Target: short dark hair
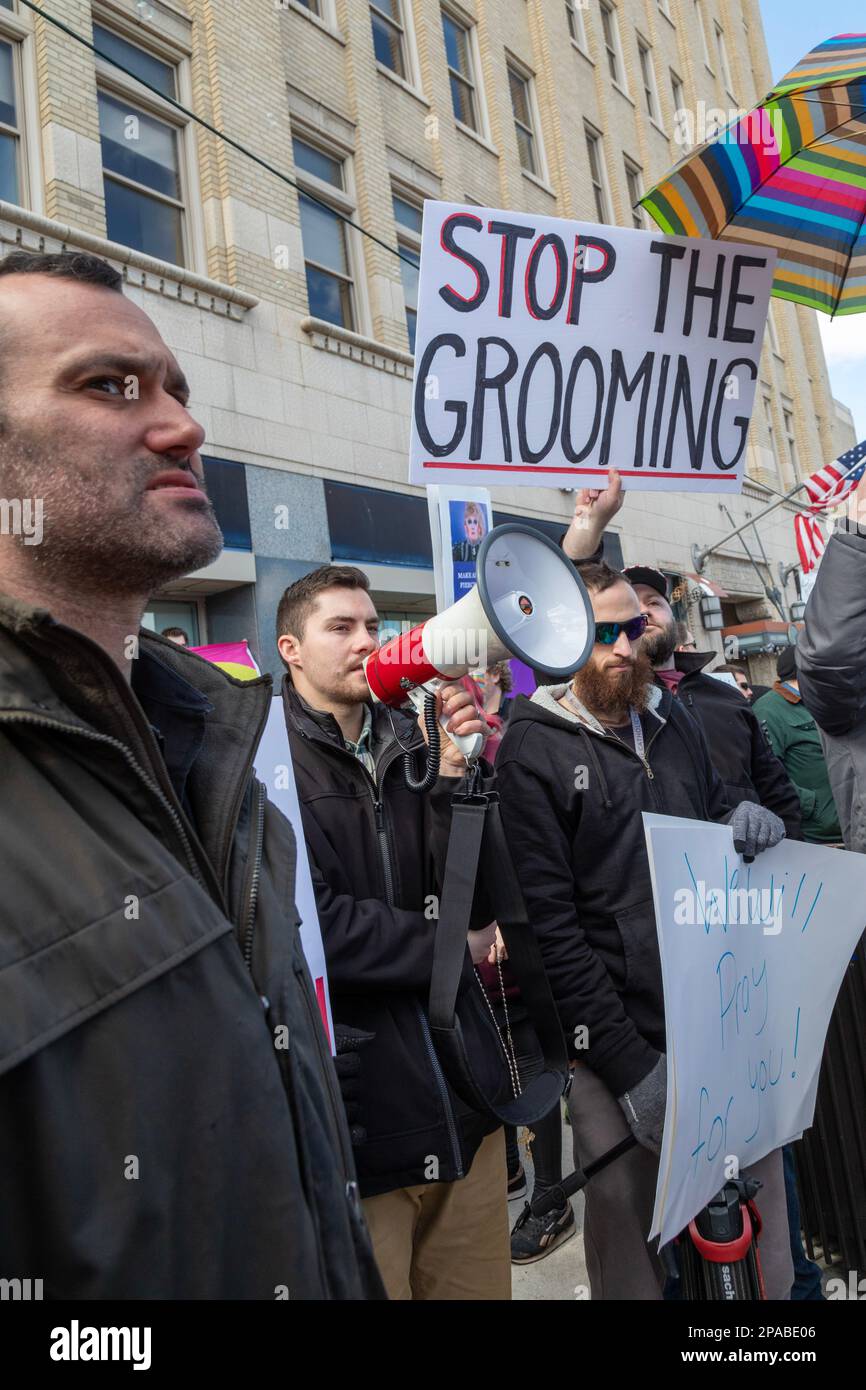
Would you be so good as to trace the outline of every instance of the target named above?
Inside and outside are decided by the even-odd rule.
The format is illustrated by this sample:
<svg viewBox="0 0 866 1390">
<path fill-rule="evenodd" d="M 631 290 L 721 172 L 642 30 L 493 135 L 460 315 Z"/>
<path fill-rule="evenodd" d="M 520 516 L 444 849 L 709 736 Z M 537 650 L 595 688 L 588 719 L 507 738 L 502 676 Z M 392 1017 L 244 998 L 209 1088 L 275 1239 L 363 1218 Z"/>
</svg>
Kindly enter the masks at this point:
<svg viewBox="0 0 866 1390">
<path fill-rule="evenodd" d="M 185 630 L 177 626 L 171 626 L 162 630 L 160 635 L 167 638 L 182 637 L 187 644 L 189 644 L 189 637 Z"/>
<path fill-rule="evenodd" d="M 85 252 L 66 252 L 49 254 L 20 250 L 11 252 L 0 260 L 0 276 L 19 274 L 42 274 L 104 287 L 122 294 L 123 276 L 102 258 Z"/>
<path fill-rule="evenodd" d="M 305 625 L 319 594 L 330 588 L 339 587 L 369 591 L 370 585 L 367 575 L 357 567 L 345 565 L 324 565 L 304 576 L 286 589 L 279 603 L 276 621 L 276 637 L 291 634 L 299 640 L 303 638 Z"/>
<path fill-rule="evenodd" d="M 627 577 L 622 573 L 612 568 L 603 561 L 580 564 L 577 567 L 579 575 L 588 591 L 594 593 L 605 591 L 620 582 L 629 584 Z"/>
<path fill-rule="evenodd" d="M 509 694 L 512 690 L 514 685 L 514 679 L 510 664 L 510 660 L 506 659 L 497 663 L 490 669 L 496 672 L 499 678 L 500 689 L 503 695 Z"/>
<path fill-rule="evenodd" d="M 748 672 L 744 667 L 730 663 L 726 663 L 714 668 L 711 674 L 724 673 L 735 675 L 742 674 L 749 682 L 749 676 Z"/>
</svg>

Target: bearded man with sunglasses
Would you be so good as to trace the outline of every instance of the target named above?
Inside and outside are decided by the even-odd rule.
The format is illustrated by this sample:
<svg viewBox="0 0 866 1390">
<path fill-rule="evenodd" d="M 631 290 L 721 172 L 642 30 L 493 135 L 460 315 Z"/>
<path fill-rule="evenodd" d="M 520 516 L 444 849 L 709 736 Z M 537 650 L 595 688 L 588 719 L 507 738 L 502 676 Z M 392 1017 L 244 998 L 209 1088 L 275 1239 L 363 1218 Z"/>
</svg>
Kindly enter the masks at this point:
<svg viewBox="0 0 866 1390">
<path fill-rule="evenodd" d="M 732 809 L 700 728 L 667 688 L 657 686 L 641 640 L 648 622 L 632 585 L 604 563 L 589 563 L 579 571 L 592 601 L 596 640 L 589 660 L 568 685 L 540 686 L 531 699 L 517 698 L 497 759 L 502 814 L 521 885 L 575 1065 L 569 1101 L 576 1161 L 584 1167 L 633 1132 L 639 1143 L 591 1180 L 586 1190 L 584 1241 L 593 1299 L 659 1299 L 665 1274 L 660 1260 L 647 1243 L 664 1122 L 666 1089 L 664 1002 L 650 874 L 641 814 L 645 811 L 732 824 L 736 850 L 749 859 L 784 837 L 784 824 L 766 808 L 747 801 Z M 777 1150 L 749 1170 L 763 1182 L 759 1203 L 764 1223 L 762 1263 L 769 1298 L 787 1298 L 792 1280 L 781 1157 Z"/>
</svg>

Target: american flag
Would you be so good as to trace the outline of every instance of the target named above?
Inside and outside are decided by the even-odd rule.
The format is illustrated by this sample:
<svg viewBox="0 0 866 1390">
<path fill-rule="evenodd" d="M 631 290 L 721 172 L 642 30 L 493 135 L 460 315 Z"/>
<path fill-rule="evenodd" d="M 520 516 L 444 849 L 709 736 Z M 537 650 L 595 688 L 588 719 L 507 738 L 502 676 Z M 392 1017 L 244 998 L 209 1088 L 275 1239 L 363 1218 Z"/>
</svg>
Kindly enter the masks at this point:
<svg viewBox="0 0 866 1390">
<path fill-rule="evenodd" d="M 796 543 L 803 573 L 808 574 L 819 562 L 826 546 L 826 541 L 819 522 L 801 511 L 794 516 L 794 526 Z"/>
<path fill-rule="evenodd" d="M 803 484 L 810 501 L 810 511 L 818 513 L 843 501 L 855 490 L 866 470 L 866 439 L 829 464 L 823 467 L 811 475 Z M 854 471 L 842 481 L 844 473 L 855 465 Z"/>
</svg>

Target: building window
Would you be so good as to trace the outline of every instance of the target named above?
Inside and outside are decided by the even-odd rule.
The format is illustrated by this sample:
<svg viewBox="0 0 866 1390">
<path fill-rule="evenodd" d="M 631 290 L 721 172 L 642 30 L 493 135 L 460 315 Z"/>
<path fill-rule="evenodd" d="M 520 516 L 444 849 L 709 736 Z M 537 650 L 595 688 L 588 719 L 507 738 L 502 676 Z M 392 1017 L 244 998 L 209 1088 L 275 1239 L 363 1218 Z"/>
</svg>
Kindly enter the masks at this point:
<svg viewBox="0 0 866 1390">
<path fill-rule="evenodd" d="M 717 22 L 714 24 L 720 72 L 726 91 L 732 95 L 732 79 L 727 54 L 723 29 Z"/>
<path fill-rule="evenodd" d="M 583 11 L 584 5 L 580 4 L 578 0 L 566 0 L 565 7 L 570 36 L 577 46 L 585 52 L 587 48 L 587 39 Z"/>
<path fill-rule="evenodd" d="M 773 305 L 771 300 L 768 313 L 767 324 L 771 349 L 777 355 L 781 357 L 781 352 L 773 311 Z"/>
<path fill-rule="evenodd" d="M 471 33 L 468 28 L 447 11 L 442 10 L 442 21 L 453 113 L 456 120 L 473 131 L 480 131 L 479 111 L 474 74 Z"/>
<path fill-rule="evenodd" d="M 670 9 L 670 0 L 658 0 L 658 8 L 660 11 L 667 19 L 672 20 Z"/>
<path fill-rule="evenodd" d="M 598 132 L 587 126 L 585 130 L 589 165 L 598 223 L 609 223 L 611 219 L 604 174 L 602 137 Z"/>
<path fill-rule="evenodd" d="M 0 199 L 19 206 L 22 202 L 21 175 L 22 166 L 21 135 L 19 112 L 17 68 L 19 55 L 18 46 L 10 42 L 2 41 L 0 45 Z"/>
<path fill-rule="evenodd" d="M 508 63 L 508 78 L 520 160 L 523 170 L 535 176 L 540 176 L 541 168 L 534 124 L 534 112 L 530 78 L 517 71 L 512 65 Z"/>
<path fill-rule="evenodd" d="M 712 71 L 709 48 L 707 40 L 707 35 L 700 0 L 694 0 L 694 9 L 701 40 L 702 50 L 705 65 Z"/>
<path fill-rule="evenodd" d="M 642 174 L 640 168 L 625 158 L 625 170 L 631 216 L 634 228 L 645 229 L 645 224 L 643 210 L 639 204 L 641 193 Z"/>
<path fill-rule="evenodd" d="M 658 99 L 650 46 L 639 36 L 638 41 L 638 48 L 642 82 L 647 110 L 650 119 L 658 124 L 660 119 Z"/>
<path fill-rule="evenodd" d="M 402 0 L 371 0 L 370 9 L 375 56 L 378 62 L 405 80 L 407 75 L 406 39 L 402 11 Z"/>
<path fill-rule="evenodd" d="M 790 459 L 794 470 L 795 478 L 799 477 L 799 466 L 792 407 L 783 406 L 783 418 Z"/>
<path fill-rule="evenodd" d="M 345 160 L 295 136 L 293 140 L 293 154 L 300 189 L 299 204 L 310 314 L 350 330 L 356 327 L 355 297 L 346 224 L 339 214 L 350 215 L 353 209 L 345 188 Z"/>
<path fill-rule="evenodd" d="M 322 18 L 321 4 L 319 0 L 296 0 L 318 18 Z"/>
<path fill-rule="evenodd" d="M 116 71 L 99 65 L 98 101 L 107 233 L 109 239 L 173 264 L 185 265 L 183 180 L 181 170 L 181 125 L 161 115 L 157 97 L 152 105 L 145 97 L 125 95 Z M 176 96 L 176 65 L 165 61 L 97 24 L 93 25 L 94 46 L 170 98 Z"/>
<path fill-rule="evenodd" d="M 394 194 L 392 200 L 398 243 L 401 254 L 400 268 L 403 286 L 409 349 L 413 354 L 415 349 L 422 222 L 422 207 L 401 196 Z"/>
<path fill-rule="evenodd" d="M 775 435 L 772 404 L 769 396 L 764 395 L 763 400 L 764 404 L 765 418 L 771 453 L 777 472 L 779 468 L 779 462 Z"/>
<path fill-rule="evenodd" d="M 600 6 L 603 36 L 610 74 L 612 81 L 620 87 L 625 87 L 617 18 L 614 8 L 609 4 L 602 2 Z"/>
</svg>

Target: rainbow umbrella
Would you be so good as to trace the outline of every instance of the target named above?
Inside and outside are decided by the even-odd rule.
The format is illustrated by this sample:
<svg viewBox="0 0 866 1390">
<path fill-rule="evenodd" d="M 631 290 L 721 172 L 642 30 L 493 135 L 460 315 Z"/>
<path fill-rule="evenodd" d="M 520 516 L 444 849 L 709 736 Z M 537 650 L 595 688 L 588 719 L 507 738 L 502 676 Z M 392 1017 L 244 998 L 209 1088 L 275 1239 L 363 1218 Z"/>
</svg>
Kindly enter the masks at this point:
<svg viewBox="0 0 866 1390">
<path fill-rule="evenodd" d="M 776 249 L 779 255 L 772 294 L 835 315 L 866 311 L 866 34 L 837 35 L 816 46 L 749 114 L 738 118 L 680 162 L 640 202 L 667 233 L 738 241 Z"/>
</svg>

